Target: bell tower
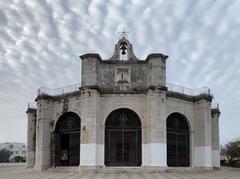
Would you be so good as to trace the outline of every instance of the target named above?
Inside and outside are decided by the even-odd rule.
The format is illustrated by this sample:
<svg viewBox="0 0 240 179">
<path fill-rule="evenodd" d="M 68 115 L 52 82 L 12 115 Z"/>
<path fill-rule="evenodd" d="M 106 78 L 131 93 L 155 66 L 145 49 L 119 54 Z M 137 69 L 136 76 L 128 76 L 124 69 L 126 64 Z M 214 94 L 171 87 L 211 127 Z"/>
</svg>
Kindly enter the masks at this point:
<svg viewBox="0 0 240 179">
<path fill-rule="evenodd" d="M 157 87 L 165 86 L 166 76 L 166 62 L 167 56 L 161 53 L 157 53 L 149 54 L 145 60 L 141 60 L 136 57 L 134 53 L 132 45 L 128 39 L 124 31 L 116 44 L 115 43 L 114 52 L 111 58 L 104 60 L 97 54 L 93 53 L 80 56 L 82 60 L 82 86 L 87 87 L 96 88 L 101 91 L 110 92 L 146 92 L 149 88 L 154 86 Z"/>
<path fill-rule="evenodd" d="M 133 51 L 133 49 L 132 45 L 128 39 L 127 38 L 126 32 L 122 32 L 122 34 L 120 40 L 118 42 L 115 46 L 115 50 L 113 56 L 108 60 L 122 60 L 120 61 L 125 60 L 125 61 L 132 60 L 139 60 L 135 55 Z"/>
</svg>

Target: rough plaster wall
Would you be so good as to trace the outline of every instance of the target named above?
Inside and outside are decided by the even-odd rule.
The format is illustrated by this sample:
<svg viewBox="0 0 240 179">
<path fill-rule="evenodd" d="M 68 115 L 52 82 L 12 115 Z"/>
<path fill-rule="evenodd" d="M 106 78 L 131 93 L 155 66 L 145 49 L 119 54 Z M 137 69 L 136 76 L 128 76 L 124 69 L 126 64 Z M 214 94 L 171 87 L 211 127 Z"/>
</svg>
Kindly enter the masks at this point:
<svg viewBox="0 0 240 179">
<path fill-rule="evenodd" d="M 219 144 L 220 146 L 219 141 L 219 114 L 214 114 L 212 118 L 212 150 L 219 150 L 220 147 Z"/>
<path fill-rule="evenodd" d="M 65 112 L 73 112 L 77 114 L 81 120 L 82 122 L 82 118 L 81 109 L 80 111 L 83 101 L 81 96 L 76 96 L 68 98 L 68 111 Z M 53 108 L 52 119 L 54 121 L 54 125 L 52 127 L 52 132 L 53 130 L 54 132 L 57 121 L 62 114 L 64 113 L 63 110 L 63 105 L 64 99 L 60 99 L 62 100 L 55 101 L 53 104 Z"/>
<path fill-rule="evenodd" d="M 100 86 L 104 86 L 102 87 L 107 88 L 111 89 L 113 87 L 114 83 L 115 70 L 114 65 L 110 64 L 99 64 L 98 71 L 98 85 Z"/>
<path fill-rule="evenodd" d="M 147 65 L 143 64 L 132 64 L 131 67 L 131 72 L 132 88 L 146 88 L 147 84 Z"/>
<path fill-rule="evenodd" d="M 82 144 L 91 143 L 96 143 L 96 121 L 98 120 L 97 107 L 98 94 L 97 90 L 89 90 L 90 93 L 86 93 L 81 96 L 85 99 L 83 99 L 83 106 L 80 106 L 81 113 L 82 115 L 82 119 L 81 123 L 82 127 L 81 136 L 81 142 Z"/>
<path fill-rule="evenodd" d="M 98 71 L 98 84 L 101 88 L 110 89 L 114 89 L 115 87 L 115 68 L 120 67 L 130 67 L 131 73 L 131 81 L 130 88 L 137 88 L 142 89 L 147 87 L 147 64 L 143 64 L 133 63 L 135 64 L 129 63 L 122 63 L 120 62 L 119 64 L 113 63 L 115 64 L 110 64 L 106 63 L 106 64 L 103 63 L 99 64 Z"/>
<path fill-rule="evenodd" d="M 146 114 L 147 114 L 146 107 L 146 96 L 142 94 L 137 94 L 133 95 L 127 94 L 122 94 L 118 95 L 114 94 L 107 94 L 101 96 L 100 107 L 101 105 L 101 117 L 98 119 L 102 121 L 101 122 L 102 130 L 100 130 L 100 134 L 97 136 L 100 137 L 101 144 L 104 144 L 105 121 L 107 117 L 110 113 L 116 109 L 123 108 L 128 108 L 132 110 L 137 113 L 140 118 L 142 125 L 142 143 L 147 143 L 147 133 L 146 126 L 148 122 L 148 120 Z"/>
<path fill-rule="evenodd" d="M 80 118 L 81 120 L 81 143 L 95 143 L 96 141 L 96 129 L 97 125 L 96 124 L 98 120 L 99 105 L 99 93 L 95 90 L 86 90 L 85 92 L 80 95 L 82 96 L 75 97 L 77 96 L 69 97 L 68 100 L 68 110 L 64 112 L 73 112 L 77 114 Z M 52 131 L 54 131 L 56 123 L 59 118 L 63 113 L 63 101 L 65 100 L 54 101 L 53 113 L 52 118 L 54 121 L 54 126 L 52 127 Z"/>
<path fill-rule="evenodd" d="M 166 110 L 166 114 L 165 123 L 168 116 L 172 113 L 177 112 L 184 115 L 187 118 L 189 126 L 190 134 L 190 141 L 189 139 L 190 145 L 190 166 L 193 166 L 194 160 L 194 153 L 195 153 L 193 149 L 194 149 L 194 138 L 195 132 L 194 134 L 195 127 L 194 110 L 194 103 L 187 101 L 186 101 L 179 99 L 167 97 L 166 102 L 167 100 Z"/>
<path fill-rule="evenodd" d="M 36 157 L 35 168 L 39 170 L 41 170 L 49 167 L 50 165 L 50 142 L 51 136 L 50 138 L 51 129 L 52 109 L 52 104 L 50 101 L 44 100 L 39 100 L 37 104 L 37 116 L 36 135 Z"/>
<path fill-rule="evenodd" d="M 27 140 L 27 154 L 26 159 L 27 167 L 29 168 L 33 168 L 35 163 L 35 153 L 36 147 L 35 149 L 36 143 L 36 138 L 35 140 L 36 134 L 36 111 L 30 111 L 28 112 L 27 113 L 28 119 L 28 123 Z"/>
<path fill-rule="evenodd" d="M 167 101 L 166 108 L 166 116 L 165 123 L 167 118 L 171 113 L 177 112 L 183 114 L 187 119 L 190 126 L 189 125 L 190 130 L 194 131 L 194 104 L 191 102 L 186 101 L 179 99 L 178 99 L 167 97 L 166 100 Z"/>
<path fill-rule="evenodd" d="M 96 58 L 90 57 L 87 58 L 83 60 L 82 61 L 82 76 L 81 74 L 82 80 L 82 86 L 89 86 L 96 85 L 97 83 L 97 63 L 98 63 Z"/>
<path fill-rule="evenodd" d="M 149 130 L 150 135 L 150 139 L 149 139 L 151 143 L 166 143 L 166 132 L 165 113 L 165 109 L 166 111 L 165 104 L 166 106 L 165 99 L 165 93 L 158 93 L 160 92 L 150 90 L 147 95 L 147 103 L 148 115 L 148 119 L 150 123 Z"/>
<path fill-rule="evenodd" d="M 195 142 L 195 146 L 211 146 L 211 106 L 210 101 L 205 100 L 201 100 L 195 103 L 194 115 L 195 123 L 194 138 Z"/>
<path fill-rule="evenodd" d="M 148 82 L 148 86 L 152 86 L 150 85 L 156 86 L 160 85 L 165 86 L 166 80 L 166 66 L 165 61 L 158 57 L 153 57 L 149 60 L 148 65 Z"/>
</svg>

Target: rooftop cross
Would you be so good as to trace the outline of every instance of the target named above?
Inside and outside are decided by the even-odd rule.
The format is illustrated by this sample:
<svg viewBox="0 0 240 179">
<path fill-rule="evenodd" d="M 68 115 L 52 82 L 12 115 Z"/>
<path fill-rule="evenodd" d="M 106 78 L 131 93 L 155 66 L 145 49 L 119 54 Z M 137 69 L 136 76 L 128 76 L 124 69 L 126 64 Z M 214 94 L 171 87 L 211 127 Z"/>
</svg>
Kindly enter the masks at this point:
<svg viewBox="0 0 240 179">
<path fill-rule="evenodd" d="M 120 34 L 120 38 L 126 37 L 125 38 L 129 37 L 126 35 L 131 32 L 123 30 L 122 32 L 117 32 Z"/>
</svg>

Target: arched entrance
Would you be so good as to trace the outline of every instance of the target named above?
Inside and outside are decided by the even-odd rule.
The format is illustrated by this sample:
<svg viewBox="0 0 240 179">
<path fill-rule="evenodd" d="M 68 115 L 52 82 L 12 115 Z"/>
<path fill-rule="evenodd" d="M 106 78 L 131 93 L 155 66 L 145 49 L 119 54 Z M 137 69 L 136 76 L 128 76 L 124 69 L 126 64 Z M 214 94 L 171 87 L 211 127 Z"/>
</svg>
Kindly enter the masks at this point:
<svg viewBox="0 0 240 179">
<path fill-rule="evenodd" d="M 185 117 L 181 114 L 177 113 L 172 113 L 167 119 L 167 164 L 168 166 L 181 167 L 188 167 L 189 165 L 189 138 L 189 127 Z"/>
<path fill-rule="evenodd" d="M 133 111 L 125 108 L 121 108 L 113 111 L 109 115 L 106 120 L 105 127 L 105 166 L 140 166 L 142 162 L 142 157 L 141 150 L 142 146 L 141 137 L 141 123 L 140 119 L 137 114 Z"/>
<path fill-rule="evenodd" d="M 52 134 L 52 166 L 77 166 L 79 165 L 80 153 L 80 119 L 77 114 L 76 114 L 72 112 L 67 112 L 62 115 L 58 120 L 56 124 L 55 130 Z"/>
</svg>

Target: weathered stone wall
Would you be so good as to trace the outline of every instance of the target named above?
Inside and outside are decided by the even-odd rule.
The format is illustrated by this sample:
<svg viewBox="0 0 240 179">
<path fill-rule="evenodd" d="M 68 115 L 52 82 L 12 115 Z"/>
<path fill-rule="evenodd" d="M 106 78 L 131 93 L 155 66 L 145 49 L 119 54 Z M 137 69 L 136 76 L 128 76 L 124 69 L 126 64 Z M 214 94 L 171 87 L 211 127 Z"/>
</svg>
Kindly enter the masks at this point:
<svg viewBox="0 0 240 179">
<path fill-rule="evenodd" d="M 89 56 L 87 57 L 82 59 L 82 73 L 81 78 L 82 86 L 95 86 L 97 84 L 98 78 L 97 76 L 98 62 L 97 58 L 94 56 Z"/>
<path fill-rule="evenodd" d="M 194 156 L 194 134 L 195 136 L 194 129 L 195 129 L 194 122 L 194 104 L 193 102 L 180 99 L 171 97 L 167 97 L 166 102 L 166 113 L 165 122 L 167 122 L 166 120 L 169 115 L 176 112 L 182 114 L 186 119 L 188 123 L 189 127 L 189 133 L 190 139 L 189 137 L 190 157 L 190 165 L 193 169 L 195 167 Z"/>
<path fill-rule="evenodd" d="M 211 117 L 211 96 L 202 95 L 194 97 L 167 91 L 166 85 L 166 62 L 167 56 L 159 53 L 151 54 L 144 60 L 140 60 L 133 54 L 132 44 L 124 37 L 116 44 L 114 55 L 108 60 L 102 60 L 98 54 L 86 54 L 79 57 L 82 59 L 82 86 L 79 91 L 54 97 L 43 95 L 37 97 L 36 143 L 35 164 L 35 169 L 42 170 L 50 167 L 51 134 L 55 129 L 56 124 L 60 116 L 67 112 L 74 112 L 81 118 L 80 144 L 80 168 L 84 169 L 89 168 L 94 169 L 104 166 L 105 121 L 110 113 L 115 110 L 121 108 L 127 108 L 137 113 L 141 120 L 142 128 L 142 167 L 156 167 L 167 168 L 166 121 L 167 117 L 172 113 L 177 112 L 185 116 L 190 128 L 190 164 L 192 168 L 210 168 L 218 165 L 217 150 L 219 149 L 218 116 Z M 120 59 L 120 55 L 121 48 L 125 46 L 128 56 L 126 61 Z M 34 122 L 33 117 L 29 115 L 29 125 L 32 126 Z M 29 138 L 31 143 L 33 134 L 29 128 Z"/>
<path fill-rule="evenodd" d="M 162 58 L 158 56 L 152 55 L 149 56 L 148 69 L 148 76 L 147 74 L 148 80 L 148 86 L 165 86 L 166 80 L 166 63 L 165 59 Z"/>
<path fill-rule="evenodd" d="M 36 142 L 36 138 L 35 140 L 36 134 L 36 117 L 37 113 L 36 109 L 34 109 L 28 108 L 27 111 L 26 110 L 28 120 L 27 121 L 27 154 L 26 158 L 27 168 L 33 168 L 35 163 L 35 153 L 36 147 L 35 149 Z"/>
<path fill-rule="evenodd" d="M 148 138 L 149 142 L 147 147 L 150 151 L 148 158 L 148 162 L 149 161 L 148 165 L 153 166 L 158 166 L 165 167 L 167 166 L 167 162 L 166 157 L 167 157 L 166 144 L 166 124 L 165 120 L 166 116 L 166 96 L 165 91 L 161 91 L 161 90 L 156 89 L 154 90 L 149 90 L 147 94 L 147 98 L 146 102 L 147 106 L 147 111 L 148 119 L 147 117 L 148 125 L 148 132 L 149 130 Z"/>
<path fill-rule="evenodd" d="M 211 124 L 211 101 L 203 99 L 198 101 L 193 102 L 176 98 L 167 97 L 167 114 L 166 119 L 172 112 L 177 112 L 184 115 L 188 121 L 190 132 L 190 163 L 193 168 L 206 169 L 210 169 L 211 171 L 212 165 L 212 131 L 211 126 L 216 124 Z"/>
<path fill-rule="evenodd" d="M 220 167 L 220 150 L 219 133 L 219 119 L 220 113 L 219 109 L 213 109 L 212 112 L 212 121 L 211 121 L 212 123 L 211 128 L 212 126 L 211 132 L 212 130 L 212 163 L 213 167 Z"/>
<path fill-rule="evenodd" d="M 45 131 L 45 136 L 50 136 L 50 132 L 54 131 L 57 121 L 62 114 L 69 111 L 74 112 L 81 118 L 81 139 L 80 168 L 91 167 L 104 166 L 104 152 L 105 130 L 105 121 L 110 113 L 115 110 L 121 108 L 127 108 L 132 110 L 137 113 L 141 120 L 142 126 L 142 166 L 157 166 L 166 167 L 166 118 L 172 113 L 177 112 L 184 115 L 188 121 L 190 132 L 190 163 L 191 167 L 212 167 L 208 162 L 213 162 L 208 158 L 209 153 L 208 149 L 212 147 L 211 134 L 211 119 L 209 115 L 210 107 L 210 102 L 206 100 L 200 100 L 199 103 L 171 97 L 166 97 L 166 92 L 159 89 L 153 89 L 148 91 L 148 93 L 137 93 L 133 94 L 127 93 L 118 94 L 102 93 L 95 89 L 82 89 L 78 94 L 62 96 L 52 99 L 52 102 L 45 100 L 40 100 L 42 104 L 38 103 L 39 113 L 42 117 L 41 111 L 45 110 L 44 114 L 45 116 L 44 124 L 42 124 L 41 120 L 37 123 L 48 127 L 43 130 L 40 126 L 40 131 Z M 50 160 L 49 155 L 50 146 L 42 152 L 42 154 L 48 162 Z M 42 135 L 37 133 L 39 143 L 49 144 L 49 140 L 43 141 Z M 54 125 L 49 125 L 50 122 Z M 41 105 L 48 105 L 47 107 Z M 41 146 L 39 150 L 42 151 Z M 44 158 L 42 156 L 37 158 Z"/>
<path fill-rule="evenodd" d="M 50 167 L 50 152 L 51 132 L 51 126 L 52 114 L 53 108 L 52 101 L 43 99 L 37 101 L 37 113 L 36 132 L 36 149 L 35 160 L 35 164 L 34 168 L 37 170 L 42 170 L 46 169 Z"/>
<path fill-rule="evenodd" d="M 212 167 L 212 141 L 211 124 L 212 126 L 211 119 L 211 102 L 207 100 L 203 99 L 195 103 L 194 116 L 194 139 L 195 147 L 194 151 L 195 155 L 195 166 L 199 168 L 207 168 L 211 169 Z"/>
<path fill-rule="evenodd" d="M 150 54 L 146 60 L 123 61 L 117 60 L 103 60 L 96 54 L 85 54 L 87 55 L 81 56 L 82 60 L 82 86 L 96 86 L 103 90 L 113 91 L 117 89 L 115 77 L 116 73 L 116 68 L 121 67 L 130 68 L 130 77 L 131 79 L 129 84 L 126 85 L 128 86 L 127 90 L 143 91 L 144 90 L 151 86 L 165 86 L 166 80 L 166 60 L 162 55 L 156 54 Z"/>
<path fill-rule="evenodd" d="M 144 63 L 135 63 L 123 61 L 115 61 L 111 63 L 108 61 L 104 63 L 104 60 L 103 62 L 99 64 L 98 69 L 98 83 L 97 83 L 100 88 L 108 90 L 113 90 L 115 87 L 115 71 L 117 67 L 129 67 L 131 71 L 131 80 L 130 89 L 134 89 L 135 88 L 140 90 L 148 88 L 147 87 L 147 80 L 148 64 Z"/>
</svg>

